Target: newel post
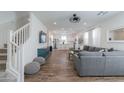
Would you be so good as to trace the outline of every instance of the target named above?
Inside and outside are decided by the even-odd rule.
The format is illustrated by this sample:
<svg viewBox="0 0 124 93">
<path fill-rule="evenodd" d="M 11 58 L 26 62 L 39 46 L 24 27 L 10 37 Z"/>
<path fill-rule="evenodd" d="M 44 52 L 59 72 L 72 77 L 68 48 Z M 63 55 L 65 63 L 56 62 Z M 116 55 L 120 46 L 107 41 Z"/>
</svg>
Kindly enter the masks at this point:
<svg viewBox="0 0 124 93">
<path fill-rule="evenodd" d="M 11 30 L 10 30 L 8 35 L 7 42 L 7 59 L 6 70 L 8 70 L 12 68 L 11 60 L 12 56 L 12 47 L 11 43 L 12 39 L 12 35 L 13 31 Z"/>
</svg>

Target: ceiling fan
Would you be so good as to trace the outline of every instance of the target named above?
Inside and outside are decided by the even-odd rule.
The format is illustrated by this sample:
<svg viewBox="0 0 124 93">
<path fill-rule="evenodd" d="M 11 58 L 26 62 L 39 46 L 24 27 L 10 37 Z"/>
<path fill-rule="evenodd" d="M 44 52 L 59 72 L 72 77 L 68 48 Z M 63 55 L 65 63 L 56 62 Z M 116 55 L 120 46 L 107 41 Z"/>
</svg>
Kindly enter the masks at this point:
<svg viewBox="0 0 124 93">
<path fill-rule="evenodd" d="M 69 21 L 72 23 L 79 23 L 81 19 L 78 15 L 77 17 L 77 14 L 73 14 L 73 15 L 74 16 L 70 17 Z"/>
</svg>

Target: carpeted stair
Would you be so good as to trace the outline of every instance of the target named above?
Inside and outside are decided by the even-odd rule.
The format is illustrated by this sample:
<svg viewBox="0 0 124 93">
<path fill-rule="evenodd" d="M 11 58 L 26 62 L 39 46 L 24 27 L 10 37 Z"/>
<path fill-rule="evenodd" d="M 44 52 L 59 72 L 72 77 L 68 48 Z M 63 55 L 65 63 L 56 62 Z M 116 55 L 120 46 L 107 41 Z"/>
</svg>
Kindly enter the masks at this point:
<svg viewBox="0 0 124 93">
<path fill-rule="evenodd" d="M 1 48 L 0 51 L 0 71 L 5 71 L 6 67 L 7 55 L 7 48 Z"/>
</svg>

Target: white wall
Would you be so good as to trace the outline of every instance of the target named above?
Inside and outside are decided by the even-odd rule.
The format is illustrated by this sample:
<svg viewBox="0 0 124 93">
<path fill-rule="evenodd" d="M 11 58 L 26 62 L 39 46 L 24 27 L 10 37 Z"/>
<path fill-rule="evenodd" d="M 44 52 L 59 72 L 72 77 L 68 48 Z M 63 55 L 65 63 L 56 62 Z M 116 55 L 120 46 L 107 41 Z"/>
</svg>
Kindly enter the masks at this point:
<svg viewBox="0 0 124 93">
<path fill-rule="evenodd" d="M 15 24 L 13 22 L 10 22 L 2 24 L 0 26 L 0 48 L 3 48 L 5 43 L 7 43 L 8 39 L 9 32 L 10 30 L 14 30 L 15 28 Z"/>
<path fill-rule="evenodd" d="M 51 33 L 53 36 L 53 40 L 56 39 L 57 39 L 57 48 L 60 49 L 68 49 L 73 47 L 74 46 L 74 42 L 77 36 L 76 33 L 66 33 L 69 31 L 66 31 L 56 30 L 56 33 Z M 65 36 L 66 38 L 66 40 L 64 44 L 63 43 L 62 36 Z M 53 44 L 52 44 L 53 46 L 55 45 Z M 53 42 L 52 41 L 52 43 L 53 43 Z"/>
<path fill-rule="evenodd" d="M 15 25 L 15 16 L 14 12 L 12 12 L 4 11 L 6 12 L 2 11 L 4 12 L 0 11 L 0 48 L 3 48 L 3 46 L 6 42 L 7 44 L 7 38 L 8 40 L 7 36 L 8 38 L 8 34 L 10 30 L 15 30 L 16 26 Z"/>
<path fill-rule="evenodd" d="M 47 31 L 46 27 L 42 24 L 40 20 L 38 19 L 37 18 L 33 13 L 31 13 L 30 20 L 31 24 L 31 28 L 30 37 L 27 41 L 24 46 L 24 63 L 25 61 L 24 65 L 28 63 L 32 62 L 32 61 L 36 56 L 37 58 L 37 48 L 46 47 L 46 44 L 39 44 L 39 33 L 41 30 L 45 32 L 47 32 Z"/>
<path fill-rule="evenodd" d="M 107 40 L 107 35 L 108 31 L 115 29 L 117 29 L 121 27 L 124 27 L 124 12 L 121 13 L 109 19 L 104 21 L 104 22 L 99 25 L 101 28 L 101 46 L 104 47 L 111 48 L 112 47 L 116 49 L 123 50 L 124 50 L 124 43 L 118 43 L 112 42 L 114 43 L 108 43 Z"/>
<path fill-rule="evenodd" d="M 7 11 L 2 11 L 4 12 L 0 11 L 0 48 L 3 48 L 3 46 L 6 42 L 7 43 L 9 32 L 10 30 L 17 31 L 15 30 L 23 26 L 24 25 L 30 21 L 28 21 L 29 17 L 29 12 L 24 12 L 18 11 L 20 12 L 15 12 L 9 11 L 11 12 Z"/>
<path fill-rule="evenodd" d="M 101 33 L 101 29 L 100 28 L 96 28 L 90 31 L 86 32 L 85 31 L 83 38 L 84 36 L 84 45 L 87 45 L 99 47 L 101 46 L 100 43 L 101 38 L 100 40 Z"/>
<path fill-rule="evenodd" d="M 14 30 L 26 24 L 29 20 L 29 15 L 25 12 L 21 12 L 25 14 L 21 14 L 20 16 L 20 12 L 0 12 L 0 48 L 2 48 L 4 43 L 6 43 L 8 39 L 8 37 L 7 39 L 10 30 L 16 31 Z M 33 59 L 33 58 L 37 56 L 37 48 L 46 47 L 47 44 L 46 43 L 44 44 L 39 44 L 39 31 L 41 31 L 41 30 L 45 32 L 47 31 L 46 27 L 39 21 L 40 20 L 36 18 L 34 14 L 31 13 L 30 19 L 31 23 L 31 31 L 30 36 L 31 36 L 30 38 L 24 46 L 24 51 L 27 51 L 25 52 L 24 53 L 24 58 L 25 64 L 32 61 Z"/>
<path fill-rule="evenodd" d="M 13 12 L 4 11 L 0 11 L 0 25 L 6 23 L 10 22 L 11 21 L 15 20 L 15 13 Z"/>
<path fill-rule="evenodd" d="M 100 46 L 101 42 L 100 44 L 101 38 L 101 29 L 99 28 L 97 28 L 91 31 L 92 33 L 92 37 L 91 35 L 92 41 L 92 46 L 100 47 L 101 45 Z"/>
<path fill-rule="evenodd" d="M 17 29 L 23 26 L 28 23 L 29 23 L 30 12 L 24 11 L 18 11 L 14 12 L 16 16 L 16 29 Z"/>
<path fill-rule="evenodd" d="M 120 50 L 124 50 L 124 42 L 117 42 L 119 43 L 115 42 L 107 42 L 107 39 L 108 31 L 115 29 L 117 29 L 123 27 L 124 29 L 124 19 L 123 21 L 124 17 L 124 12 L 123 12 L 119 13 L 119 14 L 107 19 L 95 26 L 93 27 L 95 28 L 99 28 L 97 29 L 96 29 L 95 38 L 93 38 L 93 31 L 89 31 L 88 34 L 88 39 L 85 40 L 86 37 L 84 35 L 85 39 L 84 37 L 84 44 L 95 46 L 99 47 L 112 48 Z M 85 42 L 86 41 L 88 40 L 88 42 Z"/>
<path fill-rule="evenodd" d="M 89 45 L 89 32 L 85 32 L 83 36 L 84 44 L 85 45 Z"/>
</svg>

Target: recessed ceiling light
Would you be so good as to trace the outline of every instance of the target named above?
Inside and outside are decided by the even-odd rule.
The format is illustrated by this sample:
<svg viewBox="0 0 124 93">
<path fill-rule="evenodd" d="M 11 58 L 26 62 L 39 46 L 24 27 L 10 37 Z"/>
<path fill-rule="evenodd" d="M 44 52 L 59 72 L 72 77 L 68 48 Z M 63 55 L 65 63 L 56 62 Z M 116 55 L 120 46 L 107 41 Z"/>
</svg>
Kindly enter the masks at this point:
<svg viewBox="0 0 124 93">
<path fill-rule="evenodd" d="M 86 21 L 85 23 L 84 21 L 83 25 L 87 25 Z"/>
<path fill-rule="evenodd" d="M 52 23 L 55 25 L 56 25 L 56 22 Z"/>
</svg>

